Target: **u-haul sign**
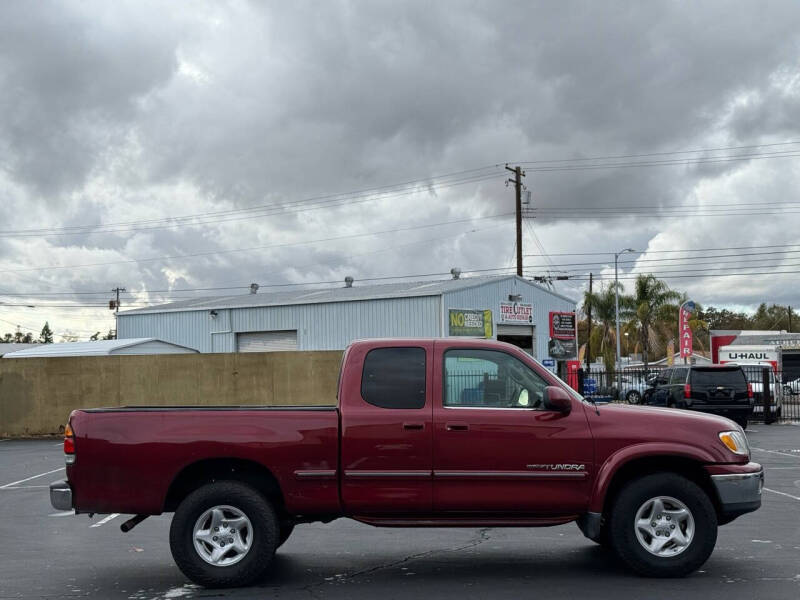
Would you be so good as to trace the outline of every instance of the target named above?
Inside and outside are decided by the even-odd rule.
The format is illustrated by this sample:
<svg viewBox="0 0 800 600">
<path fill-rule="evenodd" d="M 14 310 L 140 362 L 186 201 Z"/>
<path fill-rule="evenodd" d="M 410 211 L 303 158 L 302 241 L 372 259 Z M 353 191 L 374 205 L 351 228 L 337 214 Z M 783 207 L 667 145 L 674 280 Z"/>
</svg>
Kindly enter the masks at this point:
<svg viewBox="0 0 800 600">
<path fill-rule="evenodd" d="M 778 368 L 780 350 L 773 346 L 742 346 L 731 345 L 720 348 L 719 353 L 719 364 L 732 363 L 748 364 L 759 363 L 771 363 L 774 368 Z"/>
</svg>

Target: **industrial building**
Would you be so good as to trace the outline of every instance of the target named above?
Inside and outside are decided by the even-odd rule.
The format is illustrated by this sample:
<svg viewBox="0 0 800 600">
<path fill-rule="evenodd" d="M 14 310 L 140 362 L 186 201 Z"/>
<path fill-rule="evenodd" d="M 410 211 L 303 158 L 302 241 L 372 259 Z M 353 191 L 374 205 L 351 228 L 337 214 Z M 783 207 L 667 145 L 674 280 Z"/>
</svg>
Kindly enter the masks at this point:
<svg viewBox="0 0 800 600">
<path fill-rule="evenodd" d="M 69 342 L 49 344 L 30 344 L 27 348 L 4 354 L 3 358 L 46 358 L 88 356 L 150 355 L 155 354 L 197 354 L 196 350 L 150 337 L 142 338 L 88 341 L 84 342 Z"/>
<path fill-rule="evenodd" d="M 518 276 L 462 278 L 455 268 L 451 280 L 401 282 L 375 285 L 360 285 L 349 278 L 338 288 L 262 292 L 253 287 L 251 294 L 186 300 L 162 305 L 119 312 L 117 325 L 119 338 L 153 337 L 208 353 L 296 350 L 340 350 L 356 339 L 378 337 L 420 337 L 465 336 L 491 338 L 515 344 L 540 359 L 565 360 L 575 358 L 575 301 Z"/>
</svg>

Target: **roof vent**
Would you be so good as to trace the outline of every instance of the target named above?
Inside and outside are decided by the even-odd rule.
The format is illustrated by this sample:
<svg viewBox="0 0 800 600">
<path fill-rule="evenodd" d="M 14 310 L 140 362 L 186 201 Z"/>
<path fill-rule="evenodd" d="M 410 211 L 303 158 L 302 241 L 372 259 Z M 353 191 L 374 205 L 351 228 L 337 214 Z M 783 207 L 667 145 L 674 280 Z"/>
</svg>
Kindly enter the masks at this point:
<svg viewBox="0 0 800 600">
<path fill-rule="evenodd" d="M 455 268 L 451 268 L 450 272 L 452 276 L 452 279 L 456 280 L 460 279 L 461 273 L 461 269 L 459 268 L 453 267 Z"/>
<path fill-rule="evenodd" d="M 349 276 L 346 276 L 344 282 L 345 280 L 345 287 L 347 288 L 351 288 L 353 285 L 354 280 L 353 277 Z"/>
<path fill-rule="evenodd" d="M 260 286 L 256 283 L 251 283 L 250 286 L 250 294 L 257 294 L 257 292 Z"/>
</svg>

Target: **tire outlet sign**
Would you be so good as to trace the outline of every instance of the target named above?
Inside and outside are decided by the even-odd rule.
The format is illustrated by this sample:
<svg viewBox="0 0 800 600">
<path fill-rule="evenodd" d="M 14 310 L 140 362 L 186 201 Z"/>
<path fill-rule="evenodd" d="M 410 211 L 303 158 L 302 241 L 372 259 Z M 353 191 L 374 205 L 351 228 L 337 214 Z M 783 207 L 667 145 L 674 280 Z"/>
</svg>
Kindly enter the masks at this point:
<svg viewBox="0 0 800 600">
<path fill-rule="evenodd" d="M 532 317 L 533 311 L 532 304 L 512 302 L 500 302 L 500 323 L 520 323 L 530 325 L 533 321 Z"/>
</svg>

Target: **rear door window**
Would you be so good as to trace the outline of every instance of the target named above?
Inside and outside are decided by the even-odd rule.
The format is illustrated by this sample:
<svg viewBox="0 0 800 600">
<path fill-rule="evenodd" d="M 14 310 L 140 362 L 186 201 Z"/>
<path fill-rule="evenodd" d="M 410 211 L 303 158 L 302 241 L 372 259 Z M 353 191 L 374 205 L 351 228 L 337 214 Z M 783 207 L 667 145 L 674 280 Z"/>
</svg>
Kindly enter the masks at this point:
<svg viewBox="0 0 800 600">
<path fill-rule="evenodd" d="M 710 369 L 693 369 L 691 375 L 691 385 L 699 387 L 703 386 L 712 387 L 725 386 L 723 387 L 741 388 L 746 387 L 746 380 L 743 372 L 740 368 L 734 369 L 727 369 L 714 368 Z"/>
<path fill-rule="evenodd" d="M 674 368 L 671 375 L 670 383 L 675 384 L 685 384 L 688 373 L 688 368 Z"/>
<path fill-rule="evenodd" d="M 362 376 L 361 393 L 363 398 L 367 403 L 381 408 L 396 409 L 419 409 L 425 407 L 426 397 L 426 357 L 424 348 L 412 347 L 390 347 L 370 350 L 365 358 Z"/>
</svg>

